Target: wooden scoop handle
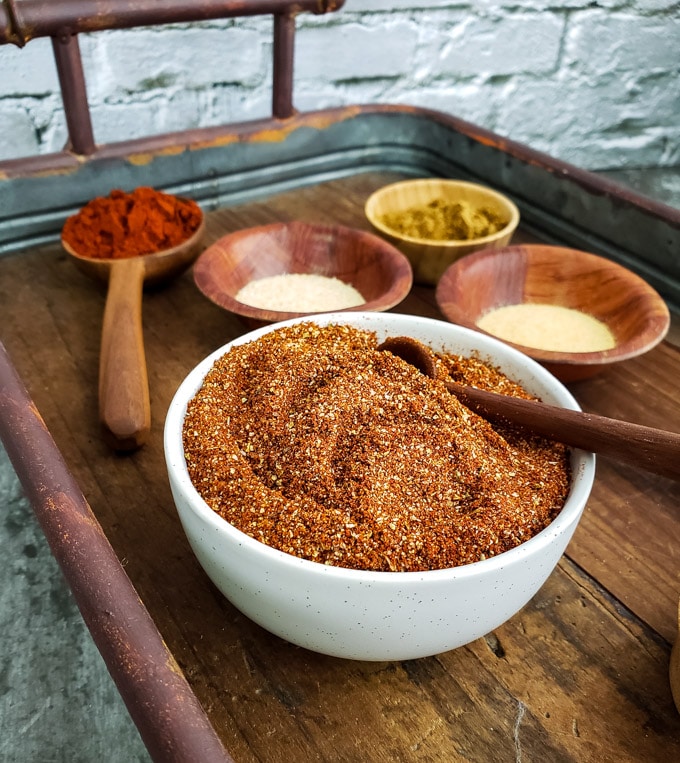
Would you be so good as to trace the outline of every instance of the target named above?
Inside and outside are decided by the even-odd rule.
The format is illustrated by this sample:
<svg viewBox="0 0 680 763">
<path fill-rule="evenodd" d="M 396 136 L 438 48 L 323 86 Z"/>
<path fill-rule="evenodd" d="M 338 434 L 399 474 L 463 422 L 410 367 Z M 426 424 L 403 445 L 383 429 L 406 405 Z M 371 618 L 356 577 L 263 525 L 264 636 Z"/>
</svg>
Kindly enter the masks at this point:
<svg viewBox="0 0 680 763">
<path fill-rule="evenodd" d="M 488 418 L 501 419 L 520 425 L 535 433 L 570 446 L 601 454 L 662 476 L 680 480 L 680 434 L 657 429 L 584 412 L 566 409 L 534 401 L 497 394 L 458 384 L 454 382 L 446 382 L 447 386 L 465 405 Z"/>
<path fill-rule="evenodd" d="M 99 374 L 99 414 L 106 441 L 116 450 L 133 450 L 144 444 L 150 431 L 151 422 L 149 392 L 142 327 L 142 297 L 145 265 L 142 258 L 133 257 L 114 262 L 110 270 L 108 290 L 103 320 Z"/>
</svg>

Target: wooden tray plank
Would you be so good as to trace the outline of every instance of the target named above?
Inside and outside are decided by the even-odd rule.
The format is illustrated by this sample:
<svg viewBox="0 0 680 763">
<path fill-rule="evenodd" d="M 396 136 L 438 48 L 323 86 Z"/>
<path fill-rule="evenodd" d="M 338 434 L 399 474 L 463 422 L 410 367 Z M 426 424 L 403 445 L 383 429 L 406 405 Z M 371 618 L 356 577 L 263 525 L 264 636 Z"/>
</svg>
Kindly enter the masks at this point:
<svg viewBox="0 0 680 763">
<path fill-rule="evenodd" d="M 567 554 L 583 567 L 616 597 L 627 603 L 634 612 L 670 641 L 674 640 L 677 629 L 677 604 L 680 593 L 680 483 L 599 458 L 594 491 Z M 605 415 L 620 417 L 643 424 L 680 432 L 680 405 L 677 379 L 680 366 L 680 349 L 665 342 L 645 356 L 621 364 L 601 376 L 572 387 L 583 408 Z"/>
<path fill-rule="evenodd" d="M 343 760 L 540 760 L 665 760 L 680 755 L 680 719 L 673 706 L 667 679 L 669 643 L 674 636 L 677 596 L 678 484 L 601 461 L 591 502 L 567 556 L 539 593 L 521 613 L 485 639 L 437 657 L 401 663 L 361 663 L 325 657 L 294 647 L 259 628 L 228 604 L 200 569 L 181 530 L 167 484 L 162 446 L 163 419 L 177 385 L 197 362 L 248 327 L 202 297 L 188 272 L 168 287 L 145 293 L 143 313 L 152 410 L 152 430 L 149 444 L 128 457 L 112 454 L 99 437 L 96 388 L 104 288 L 80 273 L 56 246 L 0 259 L 0 303 L 10 309 L 14 320 L 1 323 L 2 337 L 41 414 L 149 613 L 227 749 L 238 761 Z M 639 360 L 623 364 L 603 377 L 573 386 L 585 408 L 657 425 L 678 425 L 679 395 L 674 382 L 680 370 L 678 349 L 666 344 Z M 373 172 L 209 214 L 207 243 L 237 228 L 292 218 L 340 223 L 368 229 L 362 210 L 367 194 L 394 177 Z M 396 310 L 439 317 L 432 289 L 418 286 Z M 657 402 L 651 411 L 645 403 L 652 395 Z"/>
</svg>

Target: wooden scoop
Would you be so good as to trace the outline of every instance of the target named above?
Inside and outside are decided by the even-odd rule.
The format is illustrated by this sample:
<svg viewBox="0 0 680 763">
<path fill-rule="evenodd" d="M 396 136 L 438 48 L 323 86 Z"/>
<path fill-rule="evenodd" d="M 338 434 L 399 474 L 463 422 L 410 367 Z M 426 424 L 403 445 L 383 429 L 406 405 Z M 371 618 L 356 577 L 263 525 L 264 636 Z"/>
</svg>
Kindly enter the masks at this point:
<svg viewBox="0 0 680 763">
<path fill-rule="evenodd" d="M 680 480 L 680 434 L 670 432 L 597 415 L 485 391 L 445 380 L 446 387 L 471 409 L 487 418 L 507 421 L 554 441 L 607 456 L 611 458 L 675 480 Z M 387 350 L 414 366 L 427 376 L 437 379 L 437 368 L 433 352 L 426 345 L 409 337 L 392 337 L 377 346 L 379 350 Z"/>
<path fill-rule="evenodd" d="M 199 227 L 191 237 L 178 246 L 151 254 L 121 259 L 99 259 L 84 257 L 76 252 L 62 239 L 62 246 L 75 260 L 79 268 L 89 275 L 108 282 L 108 287 L 102 329 L 99 371 L 99 415 L 106 441 L 117 451 L 130 451 L 139 448 L 147 440 L 151 424 L 149 392 L 142 327 L 142 296 L 144 284 L 158 284 L 177 276 L 192 264 L 200 252 L 205 223 L 203 218 Z"/>
</svg>

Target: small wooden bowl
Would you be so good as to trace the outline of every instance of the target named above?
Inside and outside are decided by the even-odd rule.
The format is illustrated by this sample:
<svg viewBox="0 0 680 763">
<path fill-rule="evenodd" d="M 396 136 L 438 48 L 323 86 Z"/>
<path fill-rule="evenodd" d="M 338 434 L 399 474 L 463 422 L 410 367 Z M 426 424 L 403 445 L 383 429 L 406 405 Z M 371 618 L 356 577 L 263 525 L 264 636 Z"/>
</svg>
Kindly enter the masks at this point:
<svg viewBox="0 0 680 763">
<path fill-rule="evenodd" d="M 435 285 L 447 267 L 462 256 L 481 249 L 502 247 L 508 244 L 519 223 L 519 211 L 513 202 L 501 194 L 487 187 L 464 181 L 441 179 L 416 179 L 397 182 L 381 188 L 370 196 L 365 205 L 366 217 L 379 234 L 399 248 L 408 258 L 413 268 L 416 282 Z M 448 203 L 463 202 L 477 209 L 486 208 L 507 221 L 506 225 L 496 233 L 481 238 L 462 240 L 438 240 L 418 238 L 404 235 L 388 227 L 383 220 L 386 215 L 423 208 L 437 199 Z"/>
<path fill-rule="evenodd" d="M 221 238 L 205 250 L 195 263 L 193 272 L 196 285 L 214 303 L 243 317 L 249 325 L 258 326 L 311 314 L 304 312 L 292 312 L 263 309 L 242 303 L 235 298 L 240 289 L 255 279 L 287 274 L 313 274 L 336 278 L 356 288 L 365 300 L 363 304 L 345 310 L 364 311 L 385 311 L 402 301 L 411 289 L 413 277 L 408 259 L 394 247 L 373 234 L 345 227 L 294 222 L 278 223 L 242 230 Z"/>
<path fill-rule="evenodd" d="M 599 352 L 581 352 L 575 353 L 541 350 L 508 342 L 539 362 L 563 381 L 574 381 L 592 376 L 614 363 L 640 355 L 650 350 L 663 339 L 669 329 L 670 317 L 668 308 L 658 293 L 641 278 L 627 269 L 603 257 L 573 249 L 541 245 L 518 245 L 495 250 L 485 250 L 467 256 L 450 266 L 441 278 L 436 291 L 436 299 L 440 309 L 448 321 L 481 331 L 476 323 L 484 314 L 499 307 L 524 303 L 540 303 L 557 305 L 582 311 L 604 322 L 614 335 L 616 346 L 612 349 Z"/>
</svg>

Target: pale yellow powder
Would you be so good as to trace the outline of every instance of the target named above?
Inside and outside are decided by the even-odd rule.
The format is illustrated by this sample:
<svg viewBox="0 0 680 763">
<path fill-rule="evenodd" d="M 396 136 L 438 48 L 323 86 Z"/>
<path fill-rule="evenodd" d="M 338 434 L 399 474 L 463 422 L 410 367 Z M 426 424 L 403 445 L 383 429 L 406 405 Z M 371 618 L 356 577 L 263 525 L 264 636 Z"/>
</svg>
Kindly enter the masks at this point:
<svg viewBox="0 0 680 763">
<path fill-rule="evenodd" d="M 313 274 L 282 274 L 254 280 L 242 287 L 235 296 L 236 301 L 258 308 L 285 312 L 325 312 L 359 306 L 366 302 L 357 289 L 337 278 Z"/>
<path fill-rule="evenodd" d="M 536 349 L 567 352 L 592 352 L 612 349 L 616 344 L 615 338 L 608 327 L 600 320 L 581 311 L 556 305 L 528 303 L 499 307 L 483 315 L 477 322 L 479 328 L 504 340 Z"/>
</svg>

